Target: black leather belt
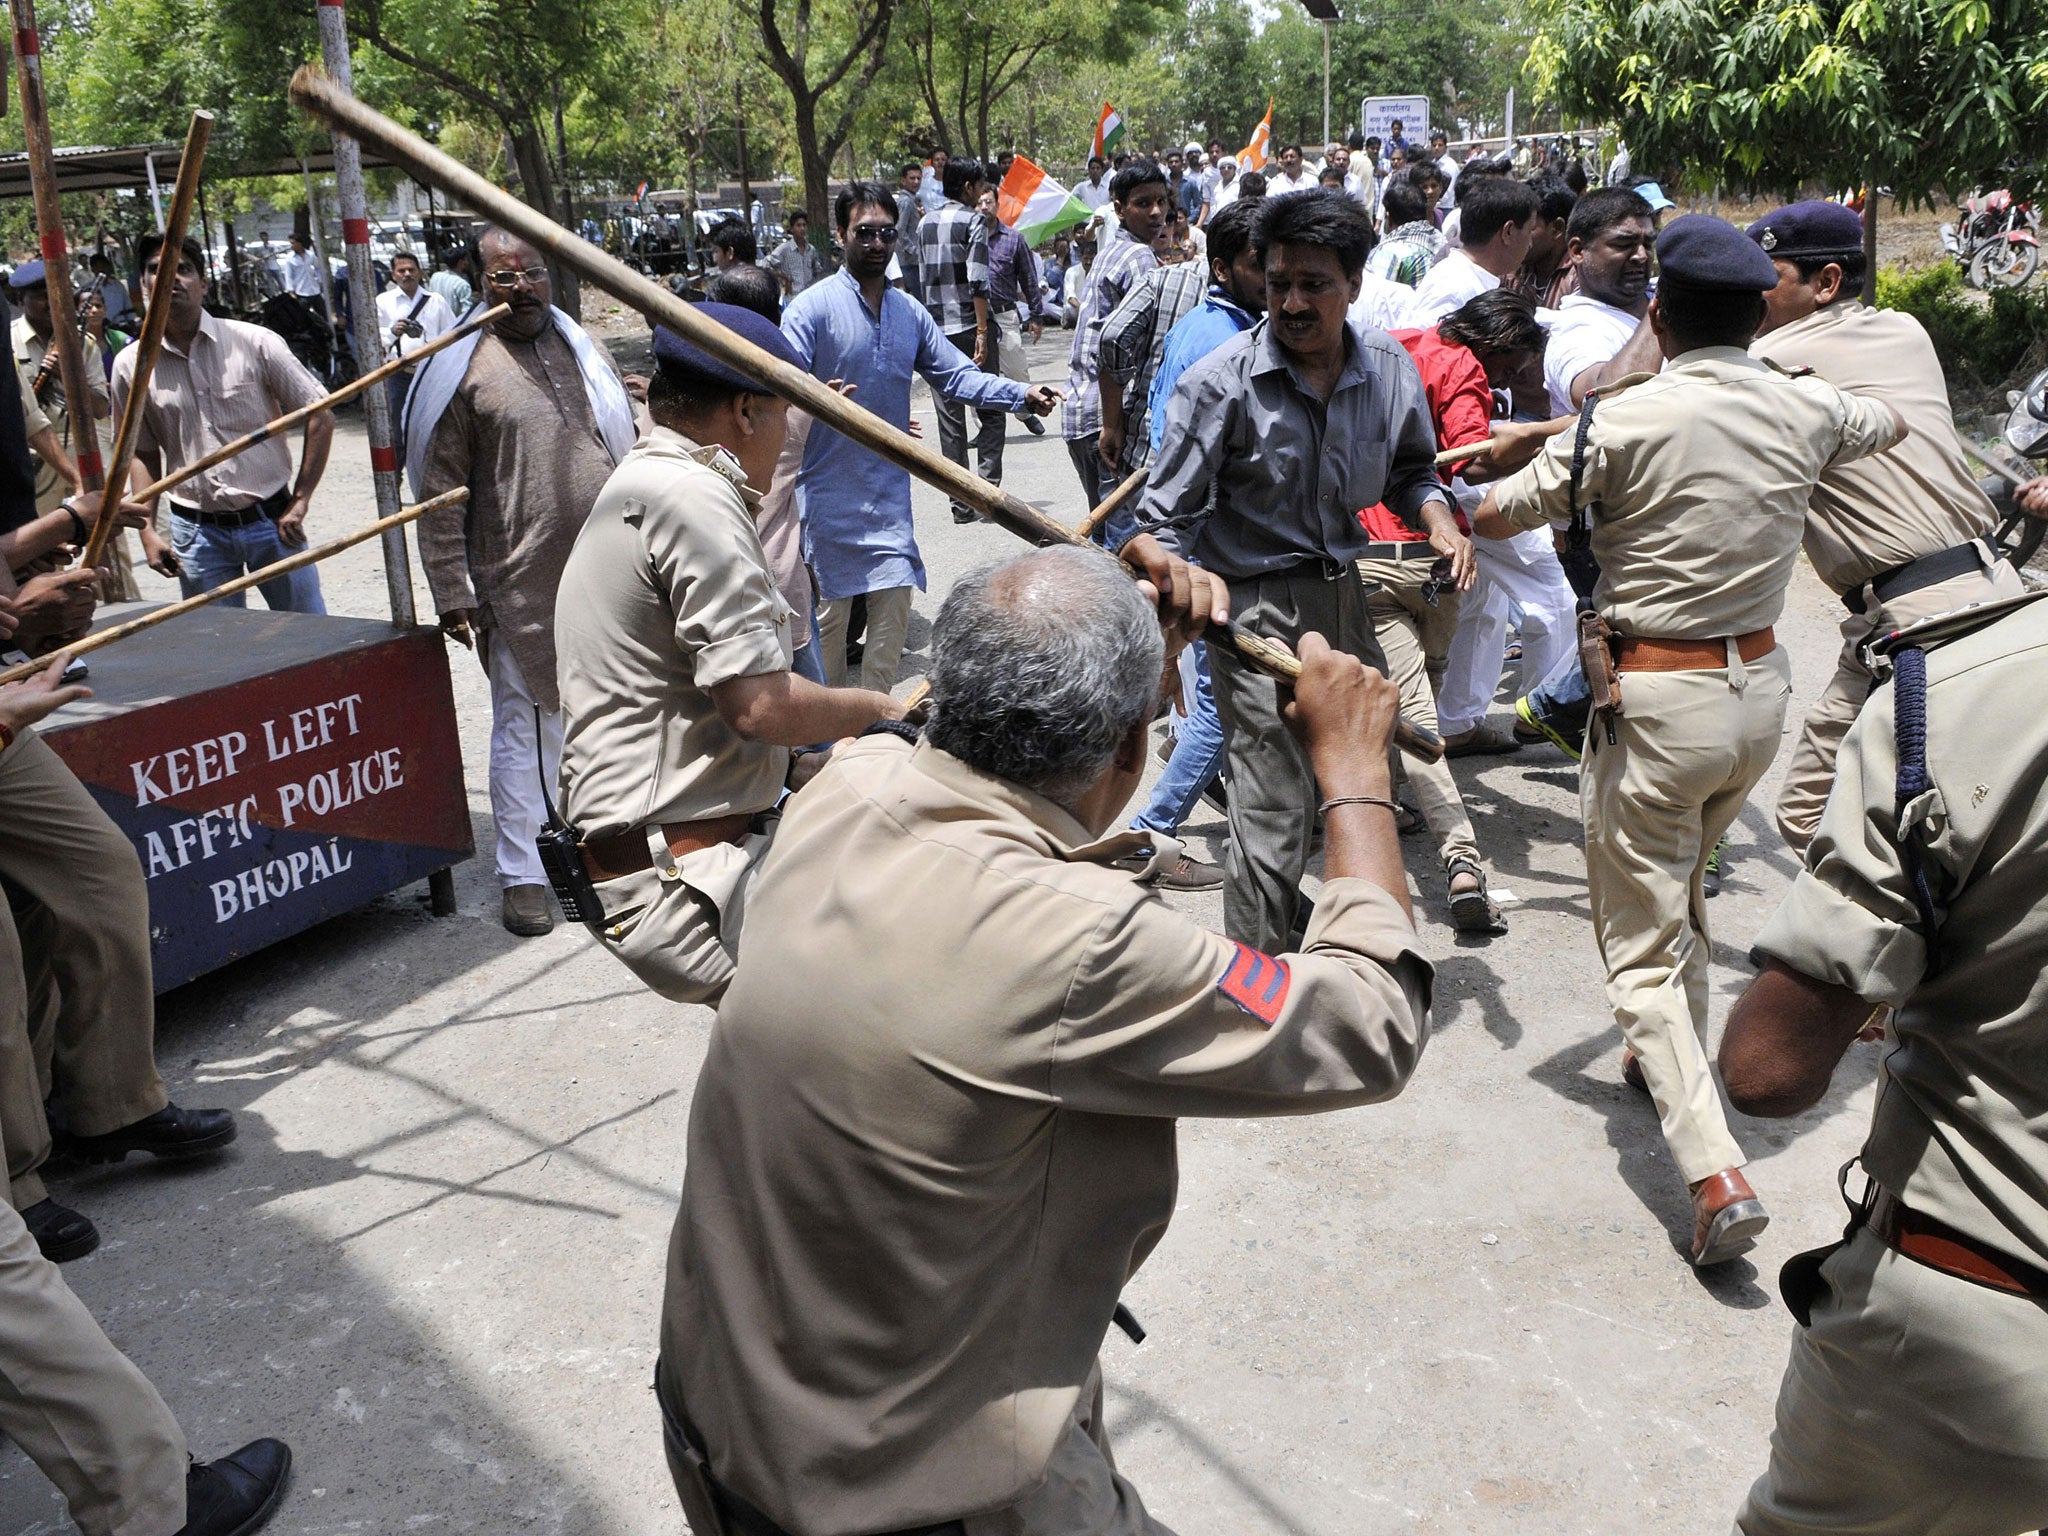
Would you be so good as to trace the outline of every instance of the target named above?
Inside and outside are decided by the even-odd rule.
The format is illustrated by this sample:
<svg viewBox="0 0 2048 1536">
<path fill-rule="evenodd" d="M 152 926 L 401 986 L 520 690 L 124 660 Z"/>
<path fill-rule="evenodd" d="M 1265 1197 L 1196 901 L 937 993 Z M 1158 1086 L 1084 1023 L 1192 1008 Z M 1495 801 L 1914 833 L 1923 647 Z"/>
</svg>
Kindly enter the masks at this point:
<svg viewBox="0 0 2048 1536">
<path fill-rule="evenodd" d="M 1439 553 L 1427 539 L 1411 541 L 1380 541 L 1367 544 L 1358 557 L 1361 561 L 1402 561 L 1422 559 L 1434 560 Z"/>
<path fill-rule="evenodd" d="M 1980 541 L 1970 541 L 1905 563 L 1878 574 L 1867 583 L 1842 594 L 1842 601 L 1851 613 L 1862 614 L 1870 611 L 1865 599 L 1866 586 L 1879 605 L 1961 575 L 1985 568 L 1985 553 Z"/>
<path fill-rule="evenodd" d="M 204 511 L 188 507 L 172 499 L 171 508 L 174 515 L 205 526 L 229 528 L 240 528 L 267 519 L 276 520 L 290 504 L 291 496 L 288 485 L 269 496 L 241 508 L 228 511 Z"/>
</svg>

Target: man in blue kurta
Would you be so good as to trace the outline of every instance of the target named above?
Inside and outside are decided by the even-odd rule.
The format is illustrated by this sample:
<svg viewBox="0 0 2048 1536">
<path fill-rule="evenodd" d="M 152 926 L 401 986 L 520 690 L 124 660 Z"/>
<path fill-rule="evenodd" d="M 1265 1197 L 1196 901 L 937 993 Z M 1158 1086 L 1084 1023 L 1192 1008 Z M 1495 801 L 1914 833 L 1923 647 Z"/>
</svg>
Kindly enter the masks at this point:
<svg viewBox="0 0 2048 1536">
<path fill-rule="evenodd" d="M 894 201 L 886 187 L 857 181 L 838 195 L 834 212 L 846 258 L 842 270 L 795 297 L 784 314 L 783 332 L 811 374 L 851 386 L 853 400 L 898 427 L 908 427 L 913 374 L 922 374 L 936 394 L 970 405 L 1048 415 L 1058 404 L 1059 394 L 982 371 L 943 336 L 924 308 L 888 284 L 887 271 L 898 236 Z M 853 599 L 867 596 L 867 630 L 859 686 L 886 693 L 894 684 L 914 592 L 925 587 L 925 572 L 914 534 L 909 474 L 820 422 L 811 430 L 797 482 L 806 558 L 816 579 L 819 600 L 818 629 L 827 683 L 847 684 L 846 635 Z"/>
</svg>

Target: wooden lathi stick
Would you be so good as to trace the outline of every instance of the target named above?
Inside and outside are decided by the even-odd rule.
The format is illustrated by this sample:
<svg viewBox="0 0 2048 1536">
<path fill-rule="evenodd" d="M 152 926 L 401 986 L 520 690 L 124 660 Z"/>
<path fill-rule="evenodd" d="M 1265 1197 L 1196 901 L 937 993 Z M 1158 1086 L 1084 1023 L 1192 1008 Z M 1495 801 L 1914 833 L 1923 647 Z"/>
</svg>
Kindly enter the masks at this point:
<svg viewBox="0 0 2048 1536">
<path fill-rule="evenodd" d="M 1467 445 L 1441 450 L 1434 456 L 1434 463 L 1439 468 L 1481 457 L 1502 445 L 1502 439 L 1489 437 Z"/>
<path fill-rule="evenodd" d="M 111 494 L 105 498 L 81 559 L 81 566 L 97 567 L 118 524 L 118 500 L 138 438 L 151 379 L 165 336 L 183 242 L 198 193 L 201 171 L 213 121 L 211 112 L 194 111 L 180 162 L 174 194 L 166 217 L 157 278 L 153 285 L 135 355 L 134 369 L 105 475 Z"/>
<path fill-rule="evenodd" d="M 178 484 L 281 433 L 289 431 L 316 414 L 351 399 L 422 358 L 461 340 L 489 322 L 510 312 L 508 305 L 500 304 L 476 314 L 453 329 L 421 345 L 416 351 L 384 364 L 314 402 L 286 414 L 174 471 L 136 492 L 129 500 L 147 502 Z"/>
<path fill-rule="evenodd" d="M 1135 470 L 1116 487 L 1072 530 L 1079 538 L 1087 539 L 1137 491 L 1149 474 L 1149 464 Z"/>
<path fill-rule="evenodd" d="M 165 622 L 324 559 L 408 523 L 429 512 L 456 504 L 468 498 L 467 487 L 458 487 L 336 539 L 303 550 L 209 590 L 108 629 L 92 633 L 76 643 L 62 648 L 62 653 L 74 656 L 89 653 L 153 628 Z M 49 667 L 58 652 L 0 671 L 0 685 L 15 682 Z"/>
<path fill-rule="evenodd" d="M 698 312 L 697 308 L 496 186 L 338 86 L 320 70 L 310 65 L 299 68 L 289 87 L 293 102 L 337 130 L 371 146 L 422 184 L 439 189 L 632 308 L 810 413 L 812 417 L 1035 545 L 1086 544 L 1070 528 L 965 469 L 805 372 L 784 362 Z M 1404 719 L 1397 724 L 1396 738 L 1406 751 L 1432 761 L 1442 753 L 1439 738 Z M 1263 669 L 1271 649 L 1242 643 L 1244 632 L 1233 626 L 1211 625 L 1206 638 L 1213 644 L 1232 648 Z"/>
</svg>

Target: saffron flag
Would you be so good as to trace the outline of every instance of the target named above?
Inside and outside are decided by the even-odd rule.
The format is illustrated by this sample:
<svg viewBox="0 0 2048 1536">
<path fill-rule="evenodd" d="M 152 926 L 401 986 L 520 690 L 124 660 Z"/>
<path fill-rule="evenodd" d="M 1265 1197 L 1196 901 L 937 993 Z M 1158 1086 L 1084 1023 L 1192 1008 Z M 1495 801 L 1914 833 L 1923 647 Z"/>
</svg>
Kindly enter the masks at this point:
<svg viewBox="0 0 2048 1536">
<path fill-rule="evenodd" d="M 1124 137 L 1124 119 L 1112 104 L 1105 102 L 1102 107 L 1091 150 L 1091 157 L 1100 157 L 1106 160 L 1114 153 Z"/>
<path fill-rule="evenodd" d="M 1270 159 L 1271 121 L 1274 101 L 1270 98 L 1265 115 L 1254 130 L 1249 144 L 1238 156 L 1240 174 L 1248 170 L 1263 170 Z"/>
<path fill-rule="evenodd" d="M 1087 222 L 1091 210 L 1067 189 L 1022 155 L 1016 157 L 998 189 L 998 216 L 1001 222 L 1014 228 L 1028 246 L 1035 246 L 1063 230 Z"/>
</svg>

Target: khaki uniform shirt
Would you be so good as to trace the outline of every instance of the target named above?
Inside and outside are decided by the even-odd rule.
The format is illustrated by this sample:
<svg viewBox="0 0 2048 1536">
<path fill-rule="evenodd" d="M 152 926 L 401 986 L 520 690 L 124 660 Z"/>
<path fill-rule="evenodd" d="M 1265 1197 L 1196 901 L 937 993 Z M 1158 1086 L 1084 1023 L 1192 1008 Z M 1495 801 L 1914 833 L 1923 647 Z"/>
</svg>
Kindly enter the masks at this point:
<svg viewBox="0 0 2048 1536">
<path fill-rule="evenodd" d="M 77 445 L 72 439 L 68 409 L 59 374 L 54 370 L 46 381 L 40 400 L 30 388 L 49 348 L 37 340 L 26 315 L 12 321 L 11 338 L 16 362 L 19 369 L 28 430 L 32 434 L 44 427 L 53 429 L 60 444 L 77 459 Z M 70 494 L 70 483 L 36 454 L 36 513 L 48 513 Z M 99 352 L 90 337 L 81 337 L 88 387 L 102 402 L 109 398 Z"/>
<path fill-rule="evenodd" d="M 745 741 L 725 725 L 709 691 L 729 679 L 789 670 L 792 658 L 789 610 L 777 591 L 756 531 L 744 474 L 730 457 L 657 425 L 621 462 L 600 491 L 563 569 L 554 625 L 564 732 L 560 771 L 563 815 L 588 837 L 771 807 L 779 797 L 788 769 L 787 749 Z"/>
<path fill-rule="evenodd" d="M 1174 1209 L 1177 1117 L 1294 1114 L 1381 1101 L 1403 1087 L 1425 1044 L 1431 975 L 1405 914 L 1369 881 L 1339 878 L 1323 887 L 1302 953 L 1275 960 L 1197 926 L 1105 860 L 1137 845 L 1127 832 L 1098 843 L 1061 807 L 931 747 L 878 736 L 846 747 L 790 805 L 750 902 L 738 973 L 721 1006 L 693 1102 L 684 1190 L 671 1253 L 662 1342 L 664 1385 L 703 1436 L 714 1476 L 787 1528 L 816 1536 L 898 1529 L 1009 1506 L 1036 1484 L 1072 1418 L 1123 1286 L 1160 1239 Z"/>
<path fill-rule="evenodd" d="M 2048 666 L 2048 604 L 2035 602 L 1926 653 L 1927 764 L 1934 788 L 1908 806 L 1904 819 L 1922 830 L 1925 869 L 1939 913 L 1942 968 L 1927 977 L 1928 944 L 1899 853 L 1893 688 L 1873 694 L 1841 747 L 1835 785 L 1803 871 L 1756 943 L 1795 971 L 1897 1008 L 1863 1161 L 1867 1171 L 1908 1205 L 2024 1262 L 2048 1266 L 2048 1011 L 2040 982 L 2048 967 L 2048 719 L 2037 703 Z"/>
<path fill-rule="evenodd" d="M 1591 508 L 1592 546 L 1602 568 L 1594 604 L 1622 633 L 1676 639 L 1712 639 L 1749 633 L 1776 623 L 1798 551 L 1812 487 L 1823 469 L 1887 448 L 1898 434 L 1885 410 L 1814 377 L 1790 378 L 1735 348 L 1711 346 L 1672 358 L 1660 373 L 1600 399 L 1594 411 L 1580 491 L 1581 504 Z M 1495 487 L 1498 509 L 1511 524 L 1524 529 L 1568 521 L 1574 431 L 1552 438 L 1539 457 Z"/>
<path fill-rule="evenodd" d="M 1924 328 L 1908 314 L 1843 301 L 1756 340 L 1750 353 L 1788 368 L 1806 366 L 1833 385 L 1888 404 L 1905 420 L 1910 435 L 1891 452 L 1832 468 L 1822 475 L 1811 497 L 1804 545 L 1815 570 L 1836 593 L 1848 592 L 1896 566 L 1991 533 L 1996 512 L 1963 458 L 1939 361 Z"/>
<path fill-rule="evenodd" d="M 188 352 L 181 352 L 167 335 L 151 377 L 136 446 L 137 453 L 157 452 L 166 471 L 178 468 L 288 412 L 313 404 L 326 393 L 318 379 L 292 354 L 282 337 L 264 327 L 205 314 Z M 175 505 L 206 512 L 238 511 L 291 485 L 294 471 L 292 437 L 281 433 L 179 484 L 167 496 Z M 113 419 L 120 419 L 132 381 L 139 343 L 132 343 L 115 357 L 112 381 Z"/>
<path fill-rule="evenodd" d="M 461 384 L 433 429 L 422 472 L 422 500 L 458 486 L 469 487 L 468 502 L 423 516 L 415 525 L 423 567 L 438 613 L 474 608 L 488 643 L 507 643 L 533 695 L 549 713 L 558 709 L 554 639 L 556 595 L 566 560 L 593 502 L 616 467 L 596 422 L 574 348 L 552 323 L 533 339 L 481 335 Z"/>
</svg>

